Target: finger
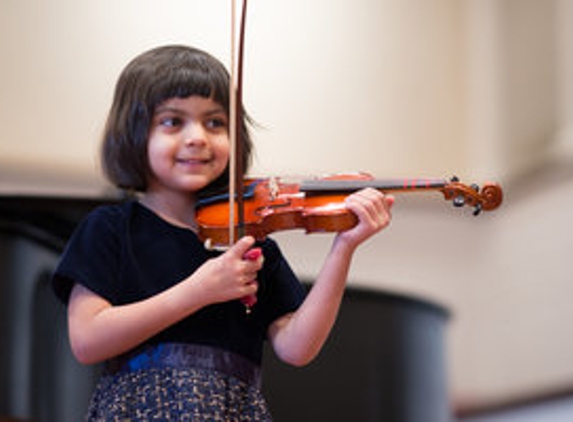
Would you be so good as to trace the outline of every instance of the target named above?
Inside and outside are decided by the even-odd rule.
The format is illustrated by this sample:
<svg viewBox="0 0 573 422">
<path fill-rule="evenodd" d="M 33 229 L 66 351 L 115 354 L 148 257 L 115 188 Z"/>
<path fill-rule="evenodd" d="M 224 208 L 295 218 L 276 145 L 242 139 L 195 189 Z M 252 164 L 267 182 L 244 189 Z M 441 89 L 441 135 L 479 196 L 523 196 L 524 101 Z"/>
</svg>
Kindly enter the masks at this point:
<svg viewBox="0 0 573 422">
<path fill-rule="evenodd" d="M 256 303 L 258 299 L 256 294 L 258 290 L 258 284 L 257 280 L 252 280 L 248 283 L 247 283 L 245 287 L 247 287 L 249 291 L 249 293 L 242 297 L 241 298 L 241 302 L 248 308 L 249 308 L 253 307 Z"/>
<path fill-rule="evenodd" d="M 395 202 L 395 197 L 392 195 L 385 195 L 384 201 L 385 199 L 386 208 L 390 211 Z"/>
<path fill-rule="evenodd" d="M 374 204 L 375 206 L 375 213 L 373 216 L 379 227 L 385 227 L 390 221 L 392 216 L 391 212 L 391 208 L 394 201 L 394 197 L 385 195 L 380 195 L 376 200 Z"/>
<path fill-rule="evenodd" d="M 368 188 L 357 192 L 349 197 L 347 204 L 349 208 L 357 215 L 360 220 L 368 224 L 378 227 L 383 227 L 387 225 L 391 217 L 390 208 L 394 201 L 394 197 L 384 195 L 383 193 L 374 189 Z"/>
<path fill-rule="evenodd" d="M 365 200 L 366 200 L 365 205 L 369 210 L 373 210 L 376 214 L 383 215 L 389 214 L 392 206 L 394 202 L 394 197 L 391 195 L 387 195 L 379 191 L 375 190 L 367 190 L 369 191 L 362 192 Z M 370 208 L 367 202 L 369 199 L 374 208 Z"/>
<path fill-rule="evenodd" d="M 348 207 L 360 217 L 361 216 L 367 218 L 374 218 L 376 214 L 382 210 L 381 202 L 382 194 L 375 190 L 367 188 L 359 191 L 349 196 L 346 201 Z"/>
<path fill-rule="evenodd" d="M 384 201 L 385 209 L 388 219 L 392 219 L 393 206 L 395 202 L 395 197 L 391 195 L 385 195 Z"/>
<path fill-rule="evenodd" d="M 244 236 L 235 243 L 228 252 L 230 254 L 238 258 L 242 259 L 247 252 L 255 243 L 255 239 L 251 236 Z"/>
</svg>

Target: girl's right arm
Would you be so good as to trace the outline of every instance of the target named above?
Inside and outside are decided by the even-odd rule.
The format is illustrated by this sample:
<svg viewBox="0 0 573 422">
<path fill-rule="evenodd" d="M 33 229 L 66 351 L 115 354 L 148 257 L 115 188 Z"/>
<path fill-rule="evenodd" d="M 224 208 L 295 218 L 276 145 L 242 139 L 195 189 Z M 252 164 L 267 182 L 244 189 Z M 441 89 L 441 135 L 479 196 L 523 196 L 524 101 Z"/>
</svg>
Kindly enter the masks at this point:
<svg viewBox="0 0 573 422">
<path fill-rule="evenodd" d="M 254 281 L 257 271 L 262 267 L 262 258 L 258 260 L 247 260 L 242 257 L 255 242 L 251 237 L 244 237 L 222 255 L 206 262 L 194 273 L 176 285 L 152 297 L 126 305 L 114 306 L 105 299 L 80 284 L 75 285 L 71 294 L 68 309 L 68 320 L 71 348 L 78 361 L 85 364 L 97 363 L 128 351 L 163 330 L 207 305 L 236 299 L 256 293 L 257 285 Z"/>
</svg>

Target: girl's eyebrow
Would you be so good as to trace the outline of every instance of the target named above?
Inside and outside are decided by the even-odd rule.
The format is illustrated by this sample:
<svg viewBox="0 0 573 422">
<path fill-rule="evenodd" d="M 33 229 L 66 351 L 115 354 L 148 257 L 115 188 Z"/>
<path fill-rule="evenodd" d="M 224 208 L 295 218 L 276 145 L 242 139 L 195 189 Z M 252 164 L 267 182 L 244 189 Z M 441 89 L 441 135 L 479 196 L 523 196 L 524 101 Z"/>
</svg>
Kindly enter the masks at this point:
<svg viewBox="0 0 573 422">
<path fill-rule="evenodd" d="M 220 106 L 218 106 L 209 110 L 204 114 L 208 115 L 223 114 L 227 115 L 226 114 L 226 112 L 224 108 Z"/>
<path fill-rule="evenodd" d="M 160 105 L 155 109 L 155 114 L 164 113 L 174 113 L 178 114 L 183 115 L 187 114 L 185 109 L 170 105 Z M 225 109 L 221 106 L 216 106 L 212 108 L 207 110 L 203 114 L 208 116 L 211 115 L 221 114 L 226 114 Z"/>
<path fill-rule="evenodd" d="M 175 107 L 169 106 L 158 106 L 155 111 L 156 114 L 161 113 L 169 112 L 178 113 L 182 113 L 182 110 L 179 109 Z"/>
</svg>

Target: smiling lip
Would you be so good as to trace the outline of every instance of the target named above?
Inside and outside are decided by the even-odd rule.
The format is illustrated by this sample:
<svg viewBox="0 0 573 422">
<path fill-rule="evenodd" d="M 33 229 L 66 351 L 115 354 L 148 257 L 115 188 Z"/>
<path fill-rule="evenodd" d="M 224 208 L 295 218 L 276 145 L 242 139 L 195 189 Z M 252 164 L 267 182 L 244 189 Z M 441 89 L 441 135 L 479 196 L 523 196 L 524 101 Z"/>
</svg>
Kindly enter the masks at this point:
<svg viewBox="0 0 573 422">
<path fill-rule="evenodd" d="M 210 160 L 206 158 L 179 158 L 175 161 L 179 164 L 192 166 L 197 165 L 202 165 L 207 164 Z"/>
</svg>

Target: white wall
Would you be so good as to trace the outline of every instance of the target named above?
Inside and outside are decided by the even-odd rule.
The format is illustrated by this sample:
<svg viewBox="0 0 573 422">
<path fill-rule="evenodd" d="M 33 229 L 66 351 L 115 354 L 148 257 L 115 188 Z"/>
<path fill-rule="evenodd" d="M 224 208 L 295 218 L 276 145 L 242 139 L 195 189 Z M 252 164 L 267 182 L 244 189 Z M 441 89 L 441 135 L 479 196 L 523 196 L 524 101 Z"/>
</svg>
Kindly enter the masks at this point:
<svg viewBox="0 0 573 422">
<path fill-rule="evenodd" d="M 453 311 L 449 342 L 452 395 L 455 403 L 468 404 L 496 401 L 526 393 L 573 385 L 573 371 L 569 362 L 573 346 L 566 322 L 572 317 L 568 304 L 573 270 L 567 261 L 573 244 L 571 151 L 572 147 L 573 6 L 571 0 L 312 0 L 276 0 L 249 2 L 245 75 L 245 103 L 262 128 L 256 134 L 257 157 L 254 174 L 317 174 L 347 170 L 367 170 L 380 177 L 459 174 L 465 181 L 501 180 L 506 191 L 506 202 L 501 210 L 474 219 L 466 212 L 451 209 L 438 195 L 400 196 L 391 230 L 366 245 L 356 259 L 351 282 L 410 293 L 443 303 Z M 143 50 L 166 43 L 194 44 L 229 62 L 229 2 L 188 0 L 97 0 L 0 0 L 0 186 L 7 188 L 16 173 L 50 174 L 59 184 L 72 174 L 83 183 L 100 182 L 95 156 L 99 135 L 117 75 L 128 60 Z M 294 267 L 303 277 L 315 274 L 331 237 L 278 234 Z"/>
</svg>

